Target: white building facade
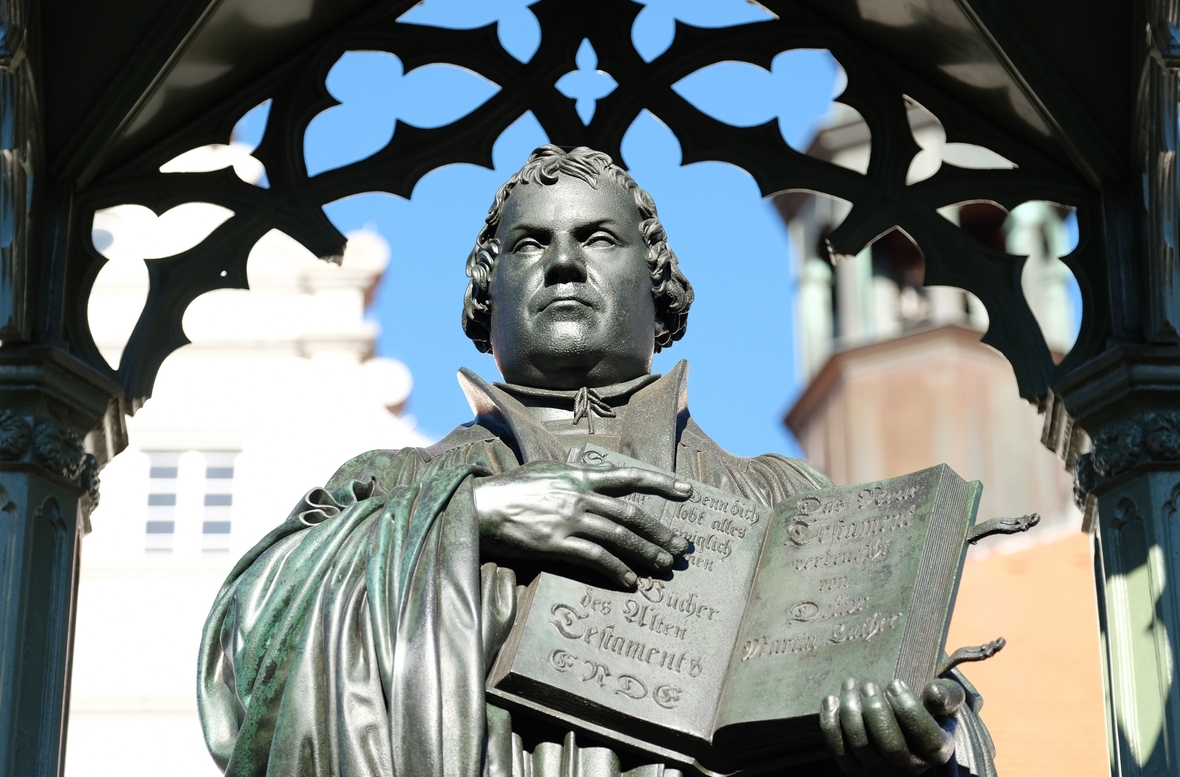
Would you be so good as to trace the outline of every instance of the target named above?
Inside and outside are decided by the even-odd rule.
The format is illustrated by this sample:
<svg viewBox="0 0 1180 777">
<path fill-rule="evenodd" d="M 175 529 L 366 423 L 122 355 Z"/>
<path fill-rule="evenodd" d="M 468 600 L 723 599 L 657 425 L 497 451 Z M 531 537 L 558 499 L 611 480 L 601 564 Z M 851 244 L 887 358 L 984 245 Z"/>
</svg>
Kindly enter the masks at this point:
<svg viewBox="0 0 1180 777">
<path fill-rule="evenodd" d="M 83 542 L 66 769 L 68 777 L 220 774 L 204 748 L 195 701 L 195 681 L 200 630 L 218 589 L 238 558 L 289 513 L 306 490 L 324 483 L 341 463 L 364 450 L 428 445 L 403 411 L 412 386 L 409 372 L 400 362 L 372 357 L 377 325 L 364 319 L 366 301 L 389 261 L 389 246 L 375 232 L 352 233 L 340 267 L 318 260 L 288 236 L 273 231 L 257 243 L 247 264 L 251 291 L 219 290 L 196 299 L 184 317 L 184 331 L 193 342 L 165 360 L 151 399 L 128 422 L 130 445 L 103 470 L 101 504 L 91 517 L 93 531 Z M 119 206 L 96 215 L 94 243 L 110 260 L 98 278 L 90 303 L 90 322 L 105 359 L 116 364 L 148 290 L 145 258 L 168 255 L 197 242 L 227 216 L 217 206 L 189 203 L 159 217 L 140 206 Z M 238 159 L 240 175 L 251 159 Z"/>
</svg>

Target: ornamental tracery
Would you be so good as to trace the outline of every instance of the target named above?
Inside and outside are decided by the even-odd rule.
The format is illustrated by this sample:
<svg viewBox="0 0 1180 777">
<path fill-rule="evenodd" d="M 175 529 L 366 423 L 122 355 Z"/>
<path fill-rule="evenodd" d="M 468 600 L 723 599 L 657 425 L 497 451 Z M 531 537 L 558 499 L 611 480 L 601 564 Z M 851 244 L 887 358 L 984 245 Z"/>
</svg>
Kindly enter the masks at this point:
<svg viewBox="0 0 1180 777">
<path fill-rule="evenodd" d="M 399 22 L 411 2 L 387 3 L 350 21 L 324 40 L 147 151 L 79 192 L 75 201 L 67 330 L 87 360 L 120 381 L 133 407 L 150 395 L 157 369 L 167 355 L 187 341 L 180 323 L 187 305 L 203 293 L 222 288 L 247 288 L 246 260 L 254 244 L 273 228 L 288 234 L 322 259 L 339 261 L 346 240 L 324 213 L 324 205 L 361 192 L 382 191 L 408 198 L 423 175 L 446 164 L 467 163 L 492 167 L 492 143 L 515 121 L 530 111 L 553 143 L 590 146 L 622 160 L 621 139 L 642 111 L 648 111 L 666 125 L 681 143 L 682 163 L 725 161 L 749 172 L 765 196 L 794 189 L 823 193 L 852 203 L 850 212 L 828 238 L 833 256 L 850 256 L 896 227 L 916 242 L 925 258 L 925 284 L 962 287 L 983 301 L 991 322 L 984 339 L 1012 362 L 1023 397 L 1040 400 L 1055 376 L 1066 373 L 1101 348 L 1108 325 L 1095 299 L 1107 288 L 1101 250 L 1091 231 L 1095 218 L 1095 191 L 1074 172 L 810 11 L 785 0 L 764 3 L 775 18 L 722 28 L 695 27 L 677 21 L 670 46 L 653 56 L 642 56 L 632 43 L 632 28 L 644 7 L 629 0 L 543 0 L 529 7 L 540 28 L 540 43 L 526 62 L 504 48 L 494 24 L 467 31 Z M 807 155 L 788 144 L 775 118 L 750 126 L 730 125 L 693 104 L 676 85 L 718 63 L 745 63 L 773 73 L 775 58 L 794 49 L 828 49 L 847 73 L 847 85 L 837 100 L 859 113 L 871 131 L 871 154 L 863 173 Z M 336 167 L 310 170 L 304 152 L 305 133 L 338 102 L 326 86 L 331 70 L 348 51 L 385 52 L 397 58 L 407 78 L 420 69 L 443 64 L 464 68 L 490 82 L 496 90 L 464 116 L 441 126 L 415 126 L 399 119 L 387 144 L 363 159 Z M 148 260 L 149 294 L 117 369 L 104 363 L 87 328 L 86 300 L 104 258 L 89 236 L 96 212 L 117 205 L 141 205 L 158 214 L 190 202 L 210 203 L 231 212 L 203 241 L 176 254 Z M 1063 260 L 1078 280 L 1083 304 L 1081 331 L 1067 358 L 1056 366 L 1021 290 L 1022 259 L 976 242 L 937 212 L 948 205 L 983 200 L 1010 210 L 1028 200 L 1044 200 L 1077 209 L 1080 242 Z M 244 179 L 232 167 L 196 172 L 170 172 L 169 163 L 191 148 L 226 142 L 240 117 L 264 103 L 269 106 L 261 141 L 250 155 L 266 172 L 257 184 Z M 948 142 L 983 146 L 1012 167 L 971 170 L 944 160 L 930 176 L 915 181 L 909 172 L 924 150 L 915 140 L 906 115 L 909 103 L 918 102 L 940 119 Z M 611 89 L 576 90 L 570 78 L 600 72 L 615 83 Z"/>
</svg>

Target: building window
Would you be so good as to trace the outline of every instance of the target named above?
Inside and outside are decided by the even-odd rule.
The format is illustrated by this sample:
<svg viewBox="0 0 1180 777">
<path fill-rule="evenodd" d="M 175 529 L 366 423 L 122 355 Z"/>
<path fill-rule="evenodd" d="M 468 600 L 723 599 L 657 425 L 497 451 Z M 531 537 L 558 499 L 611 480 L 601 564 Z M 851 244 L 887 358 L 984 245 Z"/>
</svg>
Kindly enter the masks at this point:
<svg viewBox="0 0 1180 777">
<path fill-rule="evenodd" d="M 204 510 L 202 526 L 202 550 L 206 552 L 227 552 L 230 548 L 232 523 L 231 518 L 233 499 L 234 462 L 238 451 L 208 451 L 204 453 L 206 466 L 205 477 Z"/>
<path fill-rule="evenodd" d="M 171 553 L 174 548 L 176 521 L 177 487 L 178 468 L 180 452 L 170 451 L 152 451 L 147 453 L 149 460 L 149 479 L 147 499 L 147 519 L 145 529 L 145 549 L 149 552 Z"/>
</svg>

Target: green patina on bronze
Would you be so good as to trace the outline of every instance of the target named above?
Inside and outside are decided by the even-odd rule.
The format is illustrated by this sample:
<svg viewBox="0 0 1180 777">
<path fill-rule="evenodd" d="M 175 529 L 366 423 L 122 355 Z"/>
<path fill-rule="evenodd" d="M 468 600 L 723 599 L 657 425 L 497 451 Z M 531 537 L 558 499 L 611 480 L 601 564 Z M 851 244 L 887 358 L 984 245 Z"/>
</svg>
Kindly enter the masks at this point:
<svg viewBox="0 0 1180 777">
<path fill-rule="evenodd" d="M 553 716 L 484 692 L 488 674 L 517 617 L 518 589 L 547 571 L 623 591 L 703 557 L 707 540 L 659 517 L 643 499 L 682 504 L 694 493 L 742 503 L 745 511 L 770 517 L 793 496 L 832 485 L 806 463 L 771 454 L 747 460 L 725 452 L 695 424 L 688 410 L 685 361 L 663 376 L 651 375 L 652 354 L 683 335 L 693 291 L 677 266 L 650 197 L 603 153 L 546 146 L 499 191 L 469 262 L 463 327 L 482 350 L 491 350 L 506 381 L 492 386 L 465 369 L 459 379 L 477 416 L 428 449 L 369 452 L 345 464 L 324 488 L 311 490 L 288 519 L 238 564 L 222 590 L 206 626 L 199 675 L 201 715 L 210 749 L 228 776 L 328 774 L 371 777 L 391 775 L 655 775 L 710 770 L 680 753 L 635 739 L 608 736 L 576 715 Z M 823 730 L 808 741 L 828 746 L 828 757 L 802 759 L 792 773 L 855 772 L 889 762 L 905 771 L 992 774 L 990 743 L 959 679 L 937 680 L 913 690 L 886 676 L 822 684 L 831 696 L 785 683 L 777 692 L 815 694 L 801 703 Z M 603 467 L 576 458 L 591 449 L 632 457 L 623 466 Z M 750 578 L 717 566 L 719 586 L 749 587 Z"/>
</svg>

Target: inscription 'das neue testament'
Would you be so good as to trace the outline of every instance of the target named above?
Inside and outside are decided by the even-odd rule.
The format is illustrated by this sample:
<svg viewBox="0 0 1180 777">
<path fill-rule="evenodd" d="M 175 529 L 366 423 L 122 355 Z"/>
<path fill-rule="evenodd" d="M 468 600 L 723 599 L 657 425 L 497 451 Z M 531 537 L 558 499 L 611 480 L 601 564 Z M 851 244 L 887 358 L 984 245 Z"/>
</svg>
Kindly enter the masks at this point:
<svg viewBox="0 0 1180 777">
<path fill-rule="evenodd" d="M 807 573 L 839 567 L 849 569 L 849 573 L 815 579 L 813 584 L 816 595 L 852 589 L 848 595 L 800 601 L 787 608 L 782 626 L 801 628 L 806 632 L 776 637 L 764 635 L 745 640 L 741 647 L 741 661 L 817 650 L 822 646 L 836 646 L 858 642 L 868 642 L 904 622 L 905 613 L 897 612 L 864 614 L 870 604 L 872 591 L 865 588 L 871 578 L 864 578 L 869 569 L 877 568 L 889 558 L 895 532 L 905 532 L 915 521 L 919 506 L 916 502 L 920 489 L 910 486 L 898 488 L 866 487 L 854 496 L 836 498 L 804 497 L 796 502 L 793 516 L 787 518 L 785 546 L 821 550 L 813 554 L 788 556 L 795 572 Z M 805 627 L 822 624 L 822 631 Z"/>
<path fill-rule="evenodd" d="M 845 498 L 827 499 L 809 497 L 798 500 L 795 506 L 797 514 L 791 519 L 787 532 L 788 542 L 801 547 L 816 542 L 821 545 L 825 543 L 861 539 L 908 528 L 916 516 L 917 504 L 903 504 L 913 501 L 918 492 L 917 486 L 897 489 L 867 488 L 860 491 L 854 504 Z M 889 512 L 859 517 L 856 513 L 867 508 L 897 505 Z"/>
</svg>

